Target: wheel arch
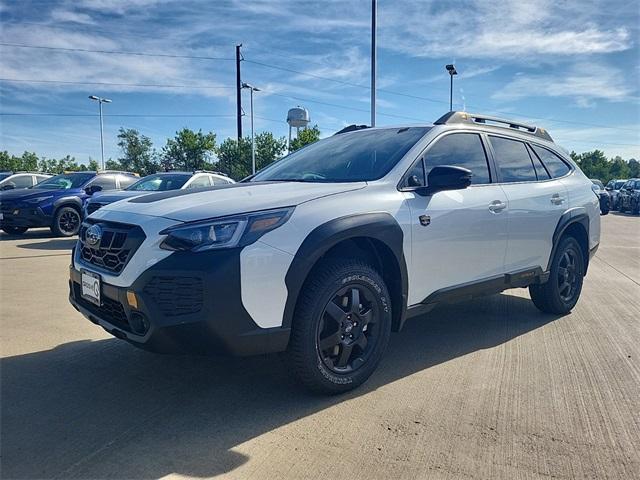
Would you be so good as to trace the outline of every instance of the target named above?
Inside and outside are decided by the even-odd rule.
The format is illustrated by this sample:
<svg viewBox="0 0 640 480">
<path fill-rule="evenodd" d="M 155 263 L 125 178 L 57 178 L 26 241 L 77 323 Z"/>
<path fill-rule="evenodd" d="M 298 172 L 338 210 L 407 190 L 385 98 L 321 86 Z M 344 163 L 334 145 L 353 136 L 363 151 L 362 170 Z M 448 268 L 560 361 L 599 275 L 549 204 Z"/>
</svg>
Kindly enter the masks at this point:
<svg viewBox="0 0 640 480">
<path fill-rule="evenodd" d="M 579 207 L 567 211 L 561 217 L 557 225 L 553 235 L 553 245 L 547 268 L 548 272 L 551 267 L 551 263 L 553 259 L 560 241 L 564 236 L 571 235 L 578 241 L 582 249 L 583 258 L 586 274 L 588 268 L 590 255 L 589 242 L 589 216 L 585 208 Z"/>
<path fill-rule="evenodd" d="M 385 281 L 391 297 L 393 325 L 394 332 L 402 328 L 406 314 L 408 282 L 407 270 L 403 250 L 403 232 L 396 220 L 389 213 L 371 213 L 369 214 L 353 215 L 337 218 L 315 228 L 306 238 L 298 250 L 285 278 L 288 293 L 283 316 L 283 327 L 291 327 L 298 298 L 310 273 L 324 258 L 343 256 L 357 256 L 370 262 L 380 273 Z"/>
<path fill-rule="evenodd" d="M 82 200 L 75 196 L 68 196 L 66 197 L 62 197 L 53 202 L 53 216 L 54 218 L 60 208 L 67 207 L 71 207 L 76 209 L 79 213 L 82 218 Z"/>
</svg>

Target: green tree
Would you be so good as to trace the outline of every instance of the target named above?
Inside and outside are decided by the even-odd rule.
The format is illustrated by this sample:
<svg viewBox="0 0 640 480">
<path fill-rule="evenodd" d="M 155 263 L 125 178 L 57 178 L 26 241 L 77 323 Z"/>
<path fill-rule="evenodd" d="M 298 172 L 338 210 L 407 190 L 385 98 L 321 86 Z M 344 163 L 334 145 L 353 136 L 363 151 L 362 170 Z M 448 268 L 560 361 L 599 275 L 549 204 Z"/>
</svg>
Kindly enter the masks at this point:
<svg viewBox="0 0 640 480">
<path fill-rule="evenodd" d="M 6 151 L 0 151 L 0 171 L 13 171 L 17 170 L 16 165 L 17 167 L 16 157 L 10 154 Z"/>
<path fill-rule="evenodd" d="M 57 161 L 54 159 L 48 159 L 45 157 L 41 157 L 41 158 L 38 165 L 41 172 L 50 173 L 56 173 Z"/>
<path fill-rule="evenodd" d="M 628 178 L 630 170 L 629 165 L 626 161 L 619 156 L 617 156 L 611 160 L 609 168 L 609 174 L 607 180 L 607 182 L 612 179 L 621 179 Z"/>
<path fill-rule="evenodd" d="M 311 128 L 307 127 L 299 131 L 295 139 L 292 140 L 289 148 L 290 152 L 295 151 L 307 145 L 315 142 L 320 139 L 320 131 L 317 125 L 315 125 Z"/>
<path fill-rule="evenodd" d="M 237 180 L 247 177 L 252 174 L 251 137 L 246 137 L 241 140 L 239 146 L 237 140 L 230 138 L 226 139 L 220 146 L 217 151 L 218 157 L 216 168 Z M 285 137 L 276 138 L 271 132 L 263 132 L 255 136 L 256 162 L 256 170 L 260 170 L 278 159 L 284 152 L 286 148 L 286 141 Z"/>
<path fill-rule="evenodd" d="M 89 159 L 87 167 L 87 170 L 92 171 L 96 171 L 100 170 L 100 167 L 98 161 L 94 159 L 90 158 Z"/>
<path fill-rule="evenodd" d="M 631 158 L 628 163 L 629 167 L 629 177 L 632 178 L 636 178 L 640 177 L 640 163 L 637 159 Z"/>
<path fill-rule="evenodd" d="M 38 171 L 38 156 L 34 153 L 25 151 L 22 155 L 18 160 L 17 170 L 26 171 Z"/>
<path fill-rule="evenodd" d="M 168 139 L 166 144 L 162 152 L 162 165 L 166 168 L 192 170 L 211 168 L 211 159 L 216 147 L 216 135 L 212 132 L 205 134 L 200 130 L 196 132 L 187 128 L 183 128 L 182 130 L 178 131 L 173 139 Z"/>
<path fill-rule="evenodd" d="M 609 163 L 603 152 L 600 150 L 596 150 L 589 152 L 585 152 L 577 156 L 577 162 L 587 177 L 592 178 L 601 179 L 604 183 L 609 177 Z"/>
<path fill-rule="evenodd" d="M 159 169 L 159 164 L 156 160 L 156 153 L 153 149 L 151 138 L 141 134 L 135 129 L 127 129 L 120 127 L 118 137 L 118 145 L 122 152 L 122 156 L 118 159 L 122 170 L 134 172 L 144 176 L 155 172 Z"/>
</svg>

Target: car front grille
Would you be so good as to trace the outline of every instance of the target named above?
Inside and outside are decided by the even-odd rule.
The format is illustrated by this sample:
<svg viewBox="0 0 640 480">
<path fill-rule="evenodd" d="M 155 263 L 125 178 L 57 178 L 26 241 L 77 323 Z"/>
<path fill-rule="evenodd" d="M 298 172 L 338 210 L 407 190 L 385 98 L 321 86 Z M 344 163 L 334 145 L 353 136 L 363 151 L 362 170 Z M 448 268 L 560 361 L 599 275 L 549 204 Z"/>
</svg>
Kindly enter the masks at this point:
<svg viewBox="0 0 640 480">
<path fill-rule="evenodd" d="M 82 225 L 79 234 L 79 252 L 81 260 L 95 266 L 99 269 L 116 275 L 120 274 L 137 249 L 146 238 L 141 228 L 137 226 L 111 222 L 103 222 L 87 219 Z M 101 239 L 94 245 L 90 245 L 87 240 L 87 230 L 94 225 L 99 225 L 101 232 Z"/>
<path fill-rule="evenodd" d="M 154 276 L 144 288 L 143 293 L 151 298 L 162 313 L 166 316 L 177 316 L 190 314 L 199 312 L 203 306 L 203 279 L 196 277 L 168 276 Z"/>
</svg>

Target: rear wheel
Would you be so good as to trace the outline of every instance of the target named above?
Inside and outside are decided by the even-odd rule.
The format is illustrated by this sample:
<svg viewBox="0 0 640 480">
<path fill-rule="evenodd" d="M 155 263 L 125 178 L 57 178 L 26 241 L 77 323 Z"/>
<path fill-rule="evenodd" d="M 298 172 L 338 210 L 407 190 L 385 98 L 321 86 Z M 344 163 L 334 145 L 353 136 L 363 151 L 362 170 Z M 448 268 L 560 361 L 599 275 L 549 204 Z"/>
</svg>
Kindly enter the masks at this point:
<svg viewBox="0 0 640 480">
<path fill-rule="evenodd" d="M 333 394 L 345 392 L 362 384 L 375 370 L 387 346 L 391 328 L 391 306 L 387 287 L 378 272 L 368 264 L 356 259 L 332 259 L 324 262 L 313 272 L 307 281 L 296 309 L 289 351 L 296 376 L 306 387 L 317 392 Z"/>
<path fill-rule="evenodd" d="M 9 226 L 5 226 L 1 229 L 6 233 L 11 235 L 15 235 L 24 234 L 28 229 L 28 227 Z"/>
<path fill-rule="evenodd" d="M 585 270 L 583 253 L 580 245 L 574 237 L 568 236 L 562 238 L 555 253 L 551 266 L 550 277 L 546 283 L 529 286 L 530 295 L 537 308 L 546 313 L 563 314 L 570 312 L 577 302 L 581 292 Z"/>
<path fill-rule="evenodd" d="M 54 217 L 54 222 L 51 228 L 52 232 L 57 236 L 69 237 L 77 234 L 79 230 L 81 222 L 81 217 L 79 211 L 72 207 L 61 207 L 56 213 Z"/>
</svg>

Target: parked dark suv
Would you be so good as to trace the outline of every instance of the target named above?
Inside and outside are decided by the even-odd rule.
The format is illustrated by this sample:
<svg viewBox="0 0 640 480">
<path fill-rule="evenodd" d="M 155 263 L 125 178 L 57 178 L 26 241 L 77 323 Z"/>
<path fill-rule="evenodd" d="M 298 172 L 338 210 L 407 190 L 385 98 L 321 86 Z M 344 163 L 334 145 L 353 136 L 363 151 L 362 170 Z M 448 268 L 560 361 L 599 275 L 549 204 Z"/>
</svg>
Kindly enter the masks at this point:
<svg viewBox="0 0 640 480">
<path fill-rule="evenodd" d="M 635 178 L 627 181 L 620 190 L 618 198 L 619 208 L 620 212 L 630 211 L 631 213 L 636 215 L 640 213 L 640 178 Z"/>
<path fill-rule="evenodd" d="M 58 236 L 71 236 L 77 234 L 82 220 L 82 208 L 85 201 L 95 192 L 105 190 L 118 190 L 126 187 L 137 181 L 138 177 L 130 173 L 110 171 L 98 172 L 93 171 L 68 173 L 58 175 L 25 189 L 4 191 L 0 193 L 0 226 L 3 231 L 10 234 L 21 234 L 34 227 L 50 227 L 53 233 Z"/>
</svg>

